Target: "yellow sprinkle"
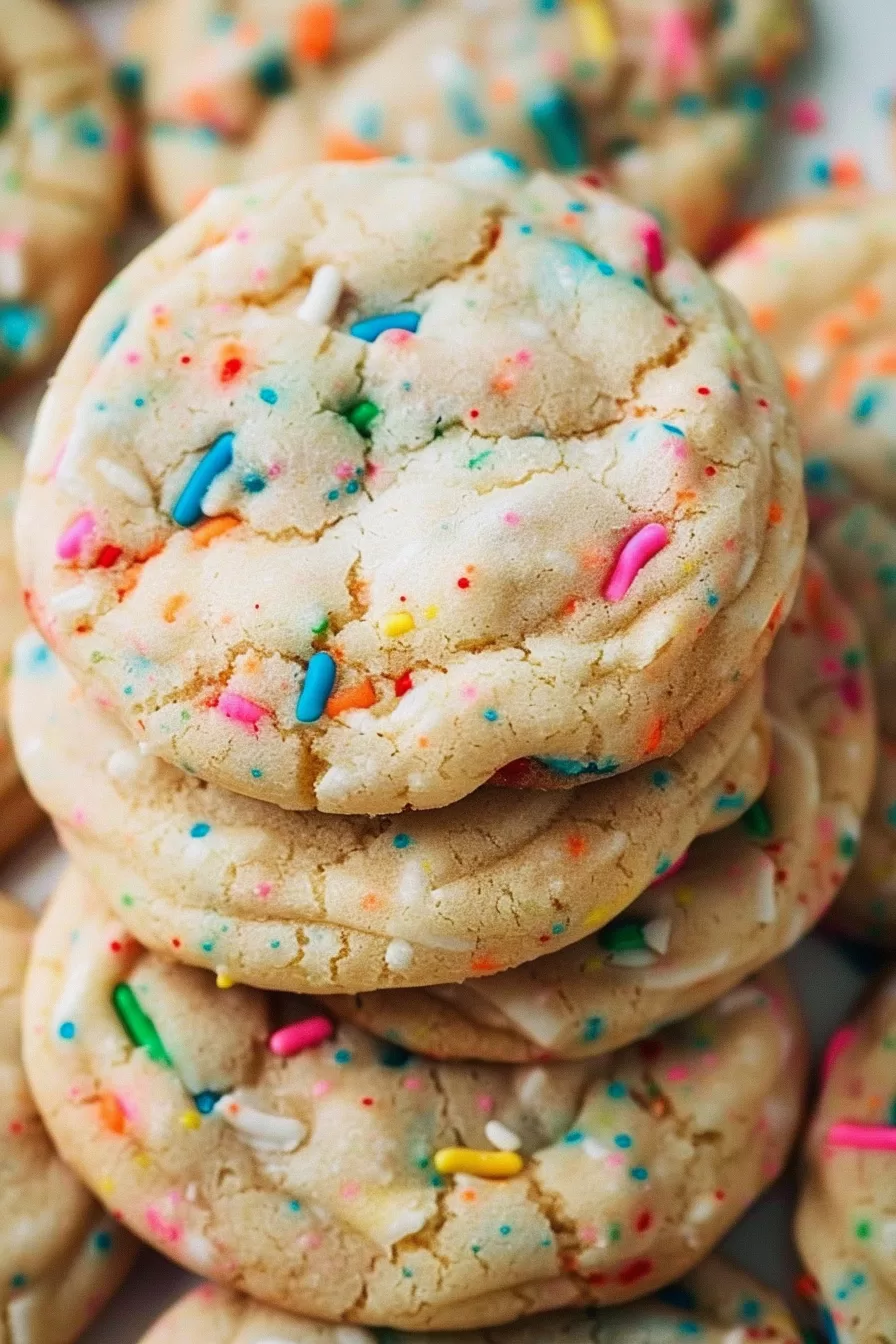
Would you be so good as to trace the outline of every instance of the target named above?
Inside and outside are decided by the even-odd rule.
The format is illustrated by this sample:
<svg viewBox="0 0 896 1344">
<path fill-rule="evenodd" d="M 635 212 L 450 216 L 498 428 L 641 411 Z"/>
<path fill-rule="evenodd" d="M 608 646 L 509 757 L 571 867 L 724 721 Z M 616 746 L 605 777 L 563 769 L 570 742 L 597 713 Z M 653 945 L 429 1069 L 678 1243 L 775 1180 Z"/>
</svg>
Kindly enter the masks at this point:
<svg viewBox="0 0 896 1344">
<path fill-rule="evenodd" d="M 386 616 L 381 623 L 382 632 L 389 638 L 397 638 L 407 633 L 415 628 L 415 622 L 413 616 L 408 612 L 397 612 Z"/>
<path fill-rule="evenodd" d="M 674 893 L 674 902 L 682 909 L 686 909 L 692 904 L 694 897 L 696 891 L 692 888 L 683 886 L 676 889 Z"/>
<path fill-rule="evenodd" d="M 519 1153 L 503 1151 L 492 1152 L 459 1147 L 440 1149 L 434 1155 L 434 1166 L 439 1174 L 466 1174 L 489 1178 L 498 1178 L 515 1176 L 523 1169 L 524 1161 Z"/>
<path fill-rule="evenodd" d="M 424 615 L 427 620 L 432 620 L 437 617 L 439 609 L 437 605 L 429 605 L 424 610 Z"/>
<path fill-rule="evenodd" d="M 615 31 L 609 14 L 603 0 L 575 0 L 574 8 L 578 22 L 581 39 L 586 52 L 597 61 L 611 60 L 615 54 L 617 44 Z"/>
<path fill-rule="evenodd" d="M 216 984 L 219 989 L 225 990 L 233 987 L 235 982 L 224 968 L 217 968 Z"/>
<path fill-rule="evenodd" d="M 194 1111 L 188 1111 L 181 1115 L 180 1120 L 181 1126 L 189 1130 L 198 1130 L 201 1126 L 201 1118 L 198 1112 Z"/>
<path fill-rule="evenodd" d="M 584 923 L 587 928 L 600 928 L 609 921 L 617 911 L 615 904 L 609 907 L 604 904 L 598 904 L 586 915 Z"/>
<path fill-rule="evenodd" d="M 151 1159 L 147 1153 L 140 1153 L 135 1155 L 134 1160 L 135 1164 L 143 1170 L 150 1168 L 152 1164 Z"/>
<path fill-rule="evenodd" d="M 115 1188 L 114 1180 L 108 1176 L 103 1176 L 98 1183 L 98 1192 L 103 1196 L 112 1194 Z"/>
</svg>

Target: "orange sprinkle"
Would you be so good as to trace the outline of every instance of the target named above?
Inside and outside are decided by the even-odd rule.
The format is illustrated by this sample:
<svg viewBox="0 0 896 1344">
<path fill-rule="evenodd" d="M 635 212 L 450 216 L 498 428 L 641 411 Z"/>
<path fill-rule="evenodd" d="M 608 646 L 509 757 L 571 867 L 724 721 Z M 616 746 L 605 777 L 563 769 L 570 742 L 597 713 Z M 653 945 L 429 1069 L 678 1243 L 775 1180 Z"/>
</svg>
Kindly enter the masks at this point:
<svg viewBox="0 0 896 1344">
<path fill-rule="evenodd" d="M 795 372 L 788 370 L 785 374 L 785 383 L 788 394 L 794 401 L 801 397 L 805 387 L 803 379 Z"/>
<path fill-rule="evenodd" d="M 676 501 L 680 503 L 690 501 L 697 498 L 697 492 L 691 489 L 687 489 L 685 490 L 680 490 L 676 492 Z"/>
<path fill-rule="evenodd" d="M 511 103 L 517 99 L 517 88 L 514 80 L 504 77 L 493 80 L 488 89 L 488 96 L 493 103 L 502 104 Z"/>
<path fill-rule="evenodd" d="M 211 518 L 195 527 L 191 533 L 192 544 L 198 548 L 206 548 L 213 541 L 240 524 L 240 520 L 232 515 L 222 515 Z"/>
<path fill-rule="evenodd" d="M 463 1187 L 460 1192 L 460 1198 L 465 1202 L 471 1203 L 476 1202 L 478 1196 L 476 1191 L 470 1187 Z"/>
<path fill-rule="evenodd" d="M 818 325 L 818 335 L 825 344 L 833 346 L 844 344 L 853 337 L 853 326 L 849 319 L 844 316 L 832 316 Z"/>
<path fill-rule="evenodd" d="M 366 893 L 361 900 L 361 907 L 366 911 L 375 911 L 381 909 L 384 904 L 382 897 L 376 893 Z"/>
<path fill-rule="evenodd" d="M 778 318 L 778 311 L 773 306 L 761 306 L 751 310 L 750 315 L 754 327 L 761 333 L 768 333 L 776 326 Z"/>
<path fill-rule="evenodd" d="M 184 593 L 175 594 L 168 598 L 163 607 L 163 618 L 166 623 L 173 623 L 178 613 L 187 602 L 188 598 Z"/>
<path fill-rule="evenodd" d="M 126 1119 L 123 1109 L 115 1096 L 110 1093 L 103 1093 L 99 1100 L 99 1109 L 100 1119 L 104 1127 L 114 1133 L 120 1134 L 124 1132 Z"/>
<path fill-rule="evenodd" d="M 585 837 L 577 833 L 573 833 L 566 838 L 566 848 L 571 857 L 576 858 L 582 857 L 586 852 L 588 848 L 588 843 Z"/>
<path fill-rule="evenodd" d="M 864 180 L 864 169 L 858 157 L 853 154 L 839 154 L 832 159 L 831 166 L 831 178 L 834 184 L 839 187 L 847 187 L 860 185 Z"/>
<path fill-rule="evenodd" d="M 829 394 L 829 398 L 832 405 L 840 409 L 844 409 L 850 404 L 856 384 L 862 374 L 862 363 L 856 354 L 848 353 L 841 360 L 834 376 Z"/>
<path fill-rule="evenodd" d="M 661 717 L 654 721 L 648 733 L 644 745 L 644 751 L 648 753 L 652 753 L 657 751 L 662 743 L 664 732 L 664 721 Z"/>
<path fill-rule="evenodd" d="M 783 509 L 779 502 L 773 501 L 770 505 L 768 511 L 768 520 L 771 525 L 775 525 L 781 521 L 783 517 Z"/>
<path fill-rule="evenodd" d="M 207 89 L 195 88 L 184 93 L 182 99 L 183 110 L 187 119 L 195 122 L 215 124 L 217 108 L 215 97 Z"/>
<path fill-rule="evenodd" d="M 499 971 L 504 969 L 503 963 L 498 960 L 492 955 L 488 953 L 484 953 L 473 957 L 471 961 L 471 969 L 474 973 L 487 974 Z"/>
<path fill-rule="evenodd" d="M 783 607 L 783 600 L 779 599 L 771 613 L 767 623 L 767 628 L 773 632 L 776 630 L 781 618 Z"/>
<path fill-rule="evenodd" d="M 292 45 L 296 56 L 301 60 L 314 64 L 323 62 L 331 55 L 336 42 L 337 12 L 331 4 L 313 1 L 299 9 L 293 20 Z"/>
<path fill-rule="evenodd" d="M 580 600 L 576 597 L 570 597 L 564 604 L 561 610 L 561 614 L 569 616 L 573 615 L 577 609 Z"/>
<path fill-rule="evenodd" d="M 820 616 L 820 609 L 824 591 L 824 587 L 821 577 L 816 574 L 806 574 L 803 580 L 807 606 L 813 620 L 817 622 Z"/>
<path fill-rule="evenodd" d="M 326 706 L 326 713 L 329 718 L 336 718 L 341 714 L 350 710 L 370 708 L 377 700 L 376 692 L 372 682 L 369 678 L 353 686 L 342 690 L 328 699 Z"/>
<path fill-rule="evenodd" d="M 871 365 L 871 369 L 874 374 L 888 376 L 892 376 L 896 375 L 896 346 L 886 350 L 876 357 Z"/>
<path fill-rule="evenodd" d="M 119 600 L 123 598 L 135 588 L 141 573 L 142 565 L 138 563 L 134 563 L 127 568 L 120 577 L 118 582 L 117 589 Z"/>
<path fill-rule="evenodd" d="M 872 317 L 878 314 L 881 310 L 883 301 L 880 290 L 869 284 L 857 290 L 853 297 L 853 303 L 857 310 L 865 316 Z"/>
<path fill-rule="evenodd" d="M 369 161 L 382 157 L 382 151 L 362 141 L 348 132 L 337 130 L 332 130 L 325 133 L 323 147 L 323 159 L 329 161 Z"/>
</svg>

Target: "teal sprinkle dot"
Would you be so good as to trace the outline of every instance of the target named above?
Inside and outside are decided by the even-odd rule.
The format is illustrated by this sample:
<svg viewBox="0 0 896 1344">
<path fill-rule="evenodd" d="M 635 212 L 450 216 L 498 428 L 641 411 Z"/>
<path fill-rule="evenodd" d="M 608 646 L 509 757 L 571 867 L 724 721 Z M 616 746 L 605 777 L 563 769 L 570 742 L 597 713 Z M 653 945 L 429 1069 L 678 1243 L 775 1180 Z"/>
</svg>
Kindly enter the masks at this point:
<svg viewBox="0 0 896 1344">
<path fill-rule="evenodd" d="M 263 387 L 259 392 L 260 399 L 269 405 L 273 405 L 277 404 L 278 398 L 277 392 L 273 389 L 268 387 Z"/>
<path fill-rule="evenodd" d="M 277 53 L 266 55 L 257 65 L 253 72 L 253 78 L 256 86 L 261 93 L 269 97 L 278 97 L 289 91 L 293 83 L 290 67 L 284 55 Z"/>
<path fill-rule="evenodd" d="M 250 774 L 253 779 L 257 779 L 262 778 L 263 774 L 262 770 L 257 767 L 255 767 L 250 770 Z"/>
<path fill-rule="evenodd" d="M 4 89 L 0 91 L 0 133 L 6 130 L 12 118 L 12 109 L 13 107 L 12 96 L 9 90 Z"/>
<path fill-rule="evenodd" d="M 405 1266 L 402 1269 L 402 1278 L 409 1279 L 413 1278 L 413 1271 L 409 1267 Z"/>
<path fill-rule="evenodd" d="M 602 1017 L 592 1017 L 587 1020 L 583 1029 L 582 1038 L 583 1042 L 594 1042 L 602 1035 L 604 1028 L 604 1023 Z"/>
<path fill-rule="evenodd" d="M 661 790 L 666 788 L 671 781 L 671 773 L 665 770 L 657 770 L 653 772 L 652 779 L 653 785 Z"/>
<path fill-rule="evenodd" d="M 295 1213 L 299 1213 L 302 1207 L 300 1201 L 293 1199 L 287 1202 L 287 1206 L 290 1212 Z"/>
<path fill-rule="evenodd" d="M 500 1236 L 504 1237 L 509 1236 L 512 1230 L 511 1226 L 506 1224 L 499 1227 Z"/>
<path fill-rule="evenodd" d="M 692 92 L 679 94 L 675 101 L 675 108 L 682 116 L 698 116 L 705 112 L 708 103 L 704 95 Z"/>
<path fill-rule="evenodd" d="M 577 201 L 572 201 L 567 204 L 567 211 L 574 213 L 584 213 L 588 208 L 585 203 Z"/>
<path fill-rule="evenodd" d="M 190 830 L 191 837 L 196 838 L 202 838 L 210 832 L 211 828 L 210 824 L 204 822 L 193 824 Z"/>
<path fill-rule="evenodd" d="M 719 595 L 713 592 L 711 592 L 707 597 L 707 604 L 712 610 L 719 605 Z"/>
<path fill-rule="evenodd" d="M 141 96 L 144 80 L 144 74 L 143 67 L 136 62 L 122 62 L 114 69 L 112 78 L 113 88 L 120 98 L 126 101 L 135 101 Z"/>
<path fill-rule="evenodd" d="M 555 923 L 551 928 L 551 934 L 554 936 L 561 936 L 565 931 L 567 926 L 563 923 Z"/>
<path fill-rule="evenodd" d="M 214 948 L 214 941 L 206 941 L 201 944 L 201 950 L 206 953 L 211 953 Z"/>
<path fill-rule="evenodd" d="M 599 273 L 607 277 L 613 276 L 615 273 L 614 267 L 608 263 L 602 260 L 597 260 L 597 268 Z"/>
<path fill-rule="evenodd" d="M 340 493 L 338 489 L 333 489 L 328 492 L 326 496 L 327 500 L 332 502 L 338 500 L 340 496 Z"/>
<path fill-rule="evenodd" d="M 563 1142 L 568 1145 L 576 1145 L 582 1143 L 585 1137 L 582 1131 L 576 1130 L 567 1133 L 564 1137 Z"/>
<path fill-rule="evenodd" d="M 745 797 L 743 793 L 721 795 L 717 800 L 715 806 L 715 810 L 719 811 L 734 810 L 739 810 L 743 808 L 745 804 Z"/>
<path fill-rule="evenodd" d="M 851 415 L 856 422 L 864 422 L 873 416 L 879 405 L 881 399 L 879 393 L 874 390 L 868 390 L 857 399 L 852 408 Z"/>
<path fill-rule="evenodd" d="M 221 1094 L 212 1090 L 204 1090 L 199 1093 L 194 1095 L 194 1104 L 199 1113 L 205 1115 L 210 1114 L 220 1098 Z"/>
<path fill-rule="evenodd" d="M 74 1023 L 70 1021 L 65 1021 L 59 1025 L 58 1033 L 61 1038 L 65 1040 L 70 1040 L 74 1038 L 76 1029 Z"/>
<path fill-rule="evenodd" d="M 16 1273 L 11 1277 L 10 1282 L 12 1288 L 16 1289 L 24 1287 L 27 1283 L 28 1279 L 26 1275 L 22 1273 Z"/>
<path fill-rule="evenodd" d="M 398 833 L 393 839 L 393 846 L 397 849 L 405 849 L 412 845 L 412 839 L 407 833 Z"/>
<path fill-rule="evenodd" d="M 44 318 L 41 309 L 12 303 L 2 303 L 0 307 L 0 343 L 10 352 L 19 353 L 35 343 L 44 328 Z"/>
<path fill-rule="evenodd" d="M 482 717 L 489 722 L 495 722 L 499 717 L 498 710 L 491 708 L 484 710 Z"/>
<path fill-rule="evenodd" d="M 281 943 L 279 939 L 277 940 L 272 940 L 269 945 L 273 950 L 277 950 L 281 947 Z"/>
<path fill-rule="evenodd" d="M 263 476 L 257 473 L 249 473 L 242 481 L 243 488 L 248 493 L 252 494 L 259 493 L 266 488 L 267 482 Z"/>
<path fill-rule="evenodd" d="M 889 826 L 896 827 L 896 803 L 892 803 L 887 809 L 886 816 L 887 823 Z"/>
<path fill-rule="evenodd" d="M 748 1322 L 755 1322 L 761 1319 L 762 1313 L 762 1305 L 757 1299 L 747 1299 L 741 1304 L 740 1311 L 741 1319 Z"/>
<path fill-rule="evenodd" d="M 521 224 L 519 227 L 519 232 L 524 235 L 531 235 L 533 231 L 532 225 L 528 224 Z"/>
<path fill-rule="evenodd" d="M 847 834 L 842 836 L 839 842 L 838 849 L 841 856 L 845 858 L 850 859 L 855 856 L 857 849 L 857 840 L 852 836 Z"/>
<path fill-rule="evenodd" d="M 631 1136 L 625 1133 L 621 1133 L 614 1136 L 614 1142 L 617 1147 L 621 1149 L 627 1149 L 631 1147 L 633 1142 Z"/>
<path fill-rule="evenodd" d="M 677 1327 L 678 1333 L 687 1336 L 696 1336 L 703 1333 L 701 1325 L 695 1321 L 681 1321 Z"/>
<path fill-rule="evenodd" d="M 341 1065 L 350 1063 L 352 1059 L 352 1053 L 349 1049 L 341 1048 L 336 1050 L 333 1057 L 335 1062 Z"/>
<path fill-rule="evenodd" d="M 637 1181 L 646 1181 L 648 1178 L 648 1172 L 646 1168 L 639 1166 L 630 1169 L 630 1176 Z"/>
<path fill-rule="evenodd" d="M 100 1231 L 94 1236 L 93 1243 L 95 1249 L 102 1254 L 108 1253 L 111 1249 L 113 1244 L 113 1238 L 111 1233 L 107 1231 Z"/>
<path fill-rule="evenodd" d="M 619 1099 L 624 1098 L 627 1094 L 627 1088 L 622 1082 L 614 1081 L 609 1084 L 607 1088 L 607 1095 L 614 1099 Z"/>
<path fill-rule="evenodd" d="M 73 124 L 74 137 L 77 142 L 86 148 L 95 149 L 103 147 L 106 142 L 106 134 L 103 125 L 91 113 L 83 112 L 75 117 Z"/>
<path fill-rule="evenodd" d="M 352 495 L 358 491 L 359 485 L 356 480 L 350 480 L 346 485 L 345 490 L 346 494 Z"/>
<path fill-rule="evenodd" d="M 137 397 L 134 401 L 134 405 L 138 408 L 142 408 L 145 404 L 145 399 L 142 397 Z"/>
</svg>

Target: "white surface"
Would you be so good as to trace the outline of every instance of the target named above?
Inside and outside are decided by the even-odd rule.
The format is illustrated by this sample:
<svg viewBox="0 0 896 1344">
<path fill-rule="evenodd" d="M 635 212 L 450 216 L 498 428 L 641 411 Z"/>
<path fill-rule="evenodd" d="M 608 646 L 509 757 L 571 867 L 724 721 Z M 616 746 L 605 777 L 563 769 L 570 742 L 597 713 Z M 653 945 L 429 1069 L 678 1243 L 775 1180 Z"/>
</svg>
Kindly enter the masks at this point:
<svg viewBox="0 0 896 1344">
<path fill-rule="evenodd" d="M 749 205 L 753 214 L 814 192 L 810 169 L 815 161 L 841 152 L 858 154 L 873 185 L 892 188 L 893 133 L 881 110 L 896 87 L 896 0 L 810 0 L 814 22 L 814 41 L 811 51 L 794 72 L 781 102 L 785 108 L 795 97 L 818 96 L 827 120 L 821 133 L 798 136 L 783 130 L 776 135 Z M 791 956 L 792 971 L 803 994 L 816 1050 L 849 1010 L 860 991 L 871 962 L 867 956 L 812 935 Z M 146 1250 L 126 1287 L 83 1340 L 83 1344 L 134 1344 L 153 1319 L 190 1281 L 187 1275 Z M 745 1265 L 788 1293 L 799 1270 L 788 1233 L 792 1202 L 792 1177 L 784 1180 L 748 1215 L 729 1240 L 730 1249 Z M 37 909 L 49 893 L 63 862 L 51 836 L 45 833 L 0 872 L 0 885 Z M 84 0 L 78 6 L 113 51 L 132 0 Z M 25 446 L 40 392 L 34 389 L 0 414 L 0 426 Z M 145 223 L 133 227 L 122 250 L 129 253 L 150 235 Z"/>
</svg>

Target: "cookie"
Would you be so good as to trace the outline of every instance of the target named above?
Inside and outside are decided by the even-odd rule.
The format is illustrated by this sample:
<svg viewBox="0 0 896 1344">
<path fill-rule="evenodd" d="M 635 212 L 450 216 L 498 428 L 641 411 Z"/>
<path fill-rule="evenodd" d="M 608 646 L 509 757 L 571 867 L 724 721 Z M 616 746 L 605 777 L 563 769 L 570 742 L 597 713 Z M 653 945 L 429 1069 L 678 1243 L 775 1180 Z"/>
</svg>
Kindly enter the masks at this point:
<svg viewBox="0 0 896 1344">
<path fill-rule="evenodd" d="M 697 1010 L 794 944 L 823 915 L 851 865 L 872 786 L 876 753 L 876 719 L 864 645 L 856 617 L 834 591 L 822 567 L 810 556 L 795 607 L 776 639 L 767 668 L 767 698 L 775 741 L 771 777 L 766 793 L 738 823 L 694 843 L 682 867 L 653 886 L 600 933 L 513 970 L 459 985 L 323 998 L 327 1010 L 404 1047 L 436 1057 L 506 1060 L 582 1057 L 614 1049 L 648 1034 L 662 1023 Z"/>
<path fill-rule="evenodd" d="M 129 136 L 103 60 L 75 16 L 56 0 L 2 0 L 0 7 L 0 160 L 3 170 L 0 191 L 0 395 L 5 395 L 24 377 L 62 352 L 81 318 L 107 278 L 109 241 L 123 214 L 128 186 L 130 151 Z"/>
<path fill-rule="evenodd" d="M 776 1344 L 799 1344 L 801 1334 L 782 1300 L 746 1273 L 718 1257 L 711 1257 L 683 1280 L 654 1297 L 621 1308 L 558 1313 L 485 1333 L 418 1334 L 390 1333 L 390 1344 L 533 1344 L 616 1344 L 620 1341 L 637 1339 L 640 1344 L 681 1344 L 682 1336 L 695 1335 L 708 1344 L 735 1344 L 735 1340 L 758 1337 Z M 290 1316 L 261 1305 L 236 1293 L 206 1283 L 179 1300 L 145 1335 L 140 1344 L 269 1344 L 375 1344 L 376 1337 L 364 1328 L 332 1326 Z"/>
<path fill-rule="evenodd" d="M 839 1030 L 831 1040 L 826 1057 L 822 1093 L 807 1143 L 808 1170 L 797 1213 L 796 1238 L 804 1261 L 818 1281 L 831 1323 L 830 1337 L 846 1344 L 896 1339 L 896 1255 L 893 1236 L 896 1199 L 896 978 L 891 970 L 854 1023 Z"/>
<path fill-rule="evenodd" d="M 11 849 L 38 823 L 40 813 L 19 776 L 7 723 L 8 684 L 14 642 L 27 624 L 21 602 L 14 558 L 13 533 L 13 518 L 22 468 L 22 458 L 10 442 L 0 436 L 0 857 Z"/>
<path fill-rule="evenodd" d="M 717 242 L 759 153 L 767 123 L 768 86 L 804 40 L 802 5 L 796 0 L 758 0 L 712 9 L 700 0 L 666 8 L 625 0 L 533 6 L 510 0 L 480 6 L 371 0 L 342 9 L 320 0 L 248 0 L 211 19 L 203 0 L 143 0 L 132 24 L 123 81 L 142 102 L 148 183 L 155 203 L 168 220 L 182 217 L 214 186 L 255 179 L 321 159 L 361 160 L 396 155 L 444 161 L 488 146 L 533 166 L 566 171 L 596 167 L 605 181 L 677 227 L 688 248 L 703 253 Z"/>
<path fill-rule="evenodd" d="M 28 1089 L 20 1057 L 20 998 L 34 922 L 28 911 L 0 895 L 0 1167 L 4 1176 L 0 1185 L 0 1305 L 5 1339 L 14 1344 L 68 1344 L 86 1328 L 124 1277 L 136 1253 L 136 1242 L 103 1212 L 54 1151 Z"/>
<path fill-rule="evenodd" d="M 864 840 L 852 877 L 835 911 L 836 923 L 843 931 L 884 944 L 896 943 L 896 589 L 896 198 L 825 202 L 760 227 L 722 261 L 716 277 L 744 302 L 753 320 L 780 357 L 795 404 L 807 455 L 806 474 L 817 543 L 845 594 L 856 603 L 869 632 L 881 719 L 880 765 Z"/>
<path fill-rule="evenodd" d="M 18 524 L 20 565 L 35 621 L 63 658 L 150 751 L 214 784 L 291 809 L 367 815 L 451 804 L 515 759 L 533 755 L 591 780 L 675 751 L 722 708 L 761 664 L 797 585 L 806 532 L 798 443 L 773 360 L 734 306 L 682 251 L 666 252 L 656 225 L 612 196 L 545 175 L 521 181 L 494 155 L 495 179 L 468 183 L 453 169 L 394 164 L 325 165 L 247 189 L 224 190 L 148 250 L 104 294 L 81 329 L 46 397 L 32 446 Z"/>
<path fill-rule="evenodd" d="M 140 751 L 110 716 L 90 703 L 38 636 L 29 636 L 18 648 L 12 705 L 18 754 L 35 794 L 50 811 L 64 843 L 134 934 L 151 947 L 244 983 L 294 991 L 349 991 L 440 982 L 488 974 L 579 938 L 606 923 L 676 862 L 697 834 L 726 825 L 760 796 L 768 776 L 771 733 L 763 711 L 761 676 L 676 756 L 571 792 L 518 794 L 490 788 L 439 812 L 371 819 L 292 813 L 208 785 Z"/>
<path fill-rule="evenodd" d="M 70 869 L 41 924 L 26 991 L 25 1054 L 31 1083 L 48 1125 L 66 1158 L 126 1224 L 179 1263 L 289 1311 L 326 1320 L 418 1329 L 488 1327 L 548 1308 L 630 1300 L 680 1276 L 700 1260 L 780 1169 L 798 1124 L 805 1076 L 805 1043 L 797 1008 L 780 970 L 761 976 L 749 1001 L 741 993 L 641 1046 L 585 1063 L 525 1066 L 433 1064 L 345 1024 L 336 1030 L 310 1004 L 242 986 L 219 990 L 211 974 L 163 960 L 139 947 L 82 877 Z"/>
</svg>

